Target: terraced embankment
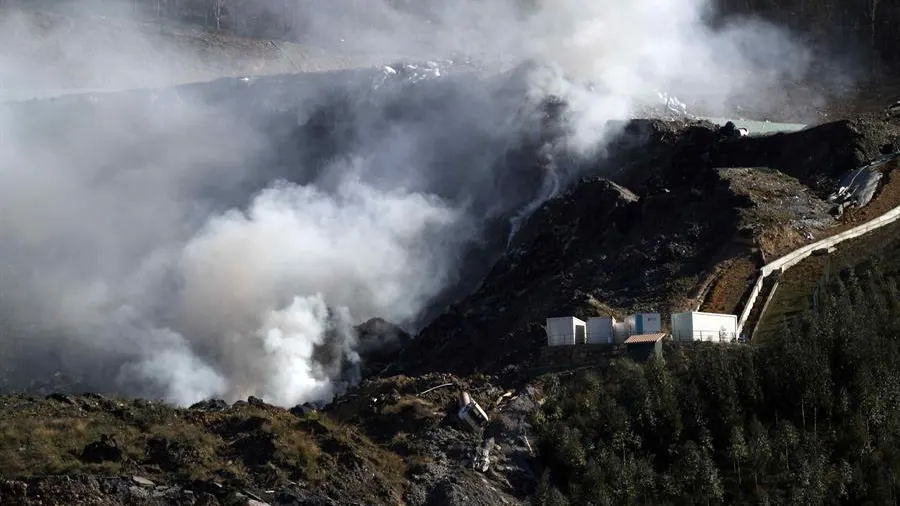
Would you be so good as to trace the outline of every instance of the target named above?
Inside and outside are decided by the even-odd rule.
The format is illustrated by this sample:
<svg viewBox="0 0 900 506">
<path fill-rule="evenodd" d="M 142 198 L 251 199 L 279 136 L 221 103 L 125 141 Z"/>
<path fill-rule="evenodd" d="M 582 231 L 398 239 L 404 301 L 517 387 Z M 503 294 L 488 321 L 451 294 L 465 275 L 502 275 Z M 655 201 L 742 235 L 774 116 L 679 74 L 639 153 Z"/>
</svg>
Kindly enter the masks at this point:
<svg viewBox="0 0 900 506">
<path fill-rule="evenodd" d="M 881 236 L 883 227 L 894 224 L 900 217 L 900 205 L 857 225 L 863 218 L 879 212 L 887 205 L 896 204 L 900 184 L 895 176 L 886 185 L 876 201 L 878 205 L 862 208 L 849 219 L 828 230 L 826 237 L 795 250 L 763 266 L 740 316 L 738 331 L 749 331 L 754 334 L 773 331 L 777 321 L 794 316 L 804 309 L 804 301 L 832 261 L 836 248 L 845 241 L 856 239 L 878 230 Z M 852 256 L 837 254 L 841 264 L 854 263 L 865 256 L 866 250 L 857 248 Z M 791 271 L 792 267 L 806 260 L 817 252 L 825 253 L 812 261 L 803 269 Z M 892 228 L 888 228 L 888 237 L 892 237 Z M 897 161 L 892 162 L 896 168 Z"/>
<path fill-rule="evenodd" d="M 830 242 L 835 249 L 826 255 L 807 256 L 799 260 L 781 275 L 771 301 L 759 317 L 758 324 L 749 319 L 746 326 L 755 325 L 753 336 L 754 340 L 763 340 L 779 333 L 785 324 L 800 316 L 806 310 L 810 308 L 813 293 L 818 285 L 827 280 L 830 274 L 844 267 L 851 267 L 859 264 L 872 254 L 890 248 L 896 248 L 900 231 L 900 206 L 862 226 L 820 242 L 824 245 Z"/>
<path fill-rule="evenodd" d="M 821 202 L 842 184 L 836 181 L 854 167 L 860 167 L 880 158 L 890 146 L 896 147 L 898 136 L 897 126 L 888 112 L 861 115 L 856 119 L 823 125 L 790 134 L 772 136 L 749 140 L 745 143 L 761 164 L 798 178 L 804 192 L 792 193 L 787 190 L 797 185 L 782 184 L 765 174 L 758 174 L 773 179 L 768 183 L 743 183 L 737 186 L 750 200 L 744 221 L 750 224 L 746 239 L 753 242 L 720 261 L 706 282 L 710 288 L 703 293 L 697 306 L 702 310 L 743 314 L 744 330 L 751 330 L 774 282 L 766 284 L 756 278 L 755 271 L 771 263 L 771 259 L 785 257 L 813 243 L 838 235 L 883 215 L 900 204 L 900 178 L 892 177 L 897 166 L 897 160 L 882 164 L 876 169 L 882 174 L 881 185 L 874 199 L 862 208 L 850 208 L 839 219 L 810 225 L 802 206 L 798 207 L 790 202 L 809 200 L 805 193 L 812 191 Z M 747 308 L 750 299 L 758 303 Z M 778 307 L 775 299 L 771 307 Z"/>
</svg>

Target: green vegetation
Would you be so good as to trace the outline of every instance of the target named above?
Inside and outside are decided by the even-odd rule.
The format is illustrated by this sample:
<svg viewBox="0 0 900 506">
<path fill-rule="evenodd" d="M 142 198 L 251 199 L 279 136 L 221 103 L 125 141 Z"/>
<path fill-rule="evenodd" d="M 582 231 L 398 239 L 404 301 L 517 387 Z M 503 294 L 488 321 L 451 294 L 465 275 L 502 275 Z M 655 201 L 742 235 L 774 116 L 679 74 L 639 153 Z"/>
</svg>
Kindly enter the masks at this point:
<svg viewBox="0 0 900 506">
<path fill-rule="evenodd" d="M 665 359 L 642 364 L 620 359 L 601 372 L 550 381 L 547 400 L 534 420 L 540 436 L 540 451 L 547 468 L 539 492 L 539 504 L 895 504 L 900 496 L 900 342 L 900 277 L 877 258 L 837 274 L 817 295 L 815 305 L 792 324 L 757 346 L 703 344 L 667 347 Z"/>
<path fill-rule="evenodd" d="M 212 480 L 249 486 L 265 487 L 279 483 L 302 481 L 317 486 L 331 486 L 337 475 L 336 471 L 350 459 L 357 463 L 359 469 L 369 469 L 364 478 L 372 483 L 371 493 L 399 497 L 404 487 L 406 468 L 402 458 L 379 447 L 354 428 L 335 422 L 325 415 L 315 412 L 299 417 L 286 410 L 268 405 L 240 403 L 222 410 L 181 409 L 140 400 L 125 401 L 101 397 L 59 396 L 49 399 L 37 399 L 25 396 L 0 397 L 0 476 L 15 477 L 83 472 L 104 474 L 135 473 L 166 481 Z M 104 449 L 101 458 L 90 458 L 88 448 L 99 443 Z"/>
<path fill-rule="evenodd" d="M 821 292 L 838 269 L 852 266 L 864 273 L 869 267 L 860 263 L 876 257 L 878 274 L 900 280 L 900 257 L 895 254 L 900 245 L 900 223 L 895 222 L 873 232 L 841 243 L 836 251 L 826 256 L 811 256 L 788 270 L 781 276 L 778 290 L 752 338 L 757 341 L 777 337 L 785 321 L 794 323 L 798 317 L 810 311 L 816 299 L 808 294 Z"/>
</svg>

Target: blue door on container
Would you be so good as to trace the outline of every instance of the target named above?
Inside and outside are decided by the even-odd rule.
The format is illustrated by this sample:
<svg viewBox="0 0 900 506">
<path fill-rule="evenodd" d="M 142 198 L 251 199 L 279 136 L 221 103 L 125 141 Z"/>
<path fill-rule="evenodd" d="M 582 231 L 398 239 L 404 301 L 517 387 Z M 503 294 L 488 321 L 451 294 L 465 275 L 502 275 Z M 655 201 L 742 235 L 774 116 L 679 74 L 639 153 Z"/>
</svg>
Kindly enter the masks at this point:
<svg viewBox="0 0 900 506">
<path fill-rule="evenodd" d="M 640 335 L 644 333 L 643 330 L 643 319 L 642 315 L 637 315 L 635 318 L 635 326 L 636 334 Z"/>
</svg>

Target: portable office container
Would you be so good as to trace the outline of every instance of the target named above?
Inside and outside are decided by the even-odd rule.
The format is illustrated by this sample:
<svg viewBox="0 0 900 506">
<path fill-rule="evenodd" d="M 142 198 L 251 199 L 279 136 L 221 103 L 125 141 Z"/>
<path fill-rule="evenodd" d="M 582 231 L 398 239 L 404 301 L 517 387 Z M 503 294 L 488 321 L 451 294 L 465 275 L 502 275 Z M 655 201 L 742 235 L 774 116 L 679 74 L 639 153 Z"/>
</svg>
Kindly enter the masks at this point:
<svg viewBox="0 0 900 506">
<path fill-rule="evenodd" d="M 736 338 L 737 315 L 701 312 L 685 312 L 672 315 L 672 338 L 677 341 L 696 341 L 729 342 Z"/>
<path fill-rule="evenodd" d="M 661 324 L 661 318 L 659 313 L 639 313 L 634 315 L 629 315 L 626 320 L 629 336 L 634 335 L 638 335 L 658 333 L 662 331 Z"/>
<path fill-rule="evenodd" d="M 586 343 L 586 323 L 578 318 L 572 317 L 556 317 L 554 318 L 547 318 L 545 327 L 548 340 L 548 346 L 559 346 L 581 344 Z"/>
<path fill-rule="evenodd" d="M 587 342 L 590 344 L 612 344 L 614 341 L 614 331 L 615 319 L 609 316 L 590 317 L 587 322 Z"/>
</svg>

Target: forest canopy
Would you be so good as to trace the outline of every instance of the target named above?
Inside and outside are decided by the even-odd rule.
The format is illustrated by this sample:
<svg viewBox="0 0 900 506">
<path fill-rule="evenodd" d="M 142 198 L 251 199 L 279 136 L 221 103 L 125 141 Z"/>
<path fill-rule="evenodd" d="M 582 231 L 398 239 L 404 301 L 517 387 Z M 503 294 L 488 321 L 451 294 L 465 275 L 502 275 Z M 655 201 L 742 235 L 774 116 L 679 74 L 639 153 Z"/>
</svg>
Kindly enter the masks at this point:
<svg viewBox="0 0 900 506">
<path fill-rule="evenodd" d="M 810 310 L 792 323 L 784 323 L 780 334 L 750 345 L 701 344 L 666 347 L 664 357 L 641 365 L 624 358 L 602 371 L 550 381 L 548 400 L 535 418 L 545 470 L 537 503 L 547 505 L 578 504 L 895 504 L 900 493 L 900 305 L 898 273 L 889 260 L 875 258 L 851 269 L 845 268 L 820 289 Z"/>
</svg>

